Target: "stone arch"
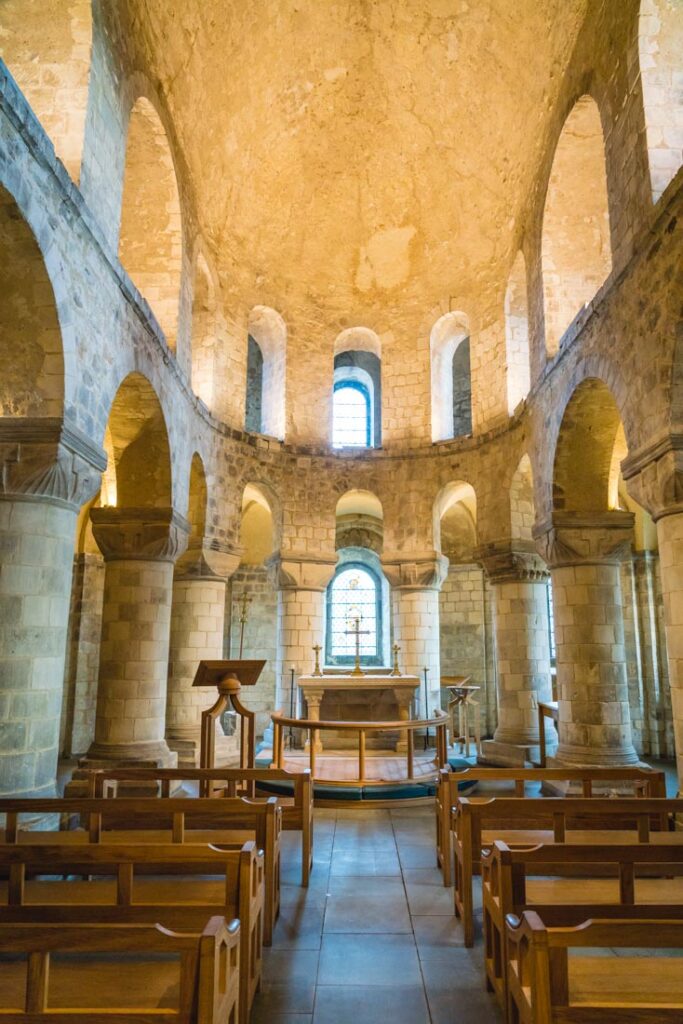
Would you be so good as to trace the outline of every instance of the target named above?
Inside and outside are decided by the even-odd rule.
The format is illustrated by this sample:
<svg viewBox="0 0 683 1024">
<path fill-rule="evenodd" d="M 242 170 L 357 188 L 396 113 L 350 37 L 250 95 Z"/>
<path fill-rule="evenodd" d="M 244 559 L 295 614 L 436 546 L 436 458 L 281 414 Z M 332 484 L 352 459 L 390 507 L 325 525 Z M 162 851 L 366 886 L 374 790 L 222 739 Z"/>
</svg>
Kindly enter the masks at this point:
<svg viewBox="0 0 683 1024">
<path fill-rule="evenodd" d="M 373 354 L 377 359 L 381 359 L 381 340 L 378 334 L 370 328 L 360 326 L 345 329 L 337 335 L 334 345 L 334 356 L 350 351 L 359 352 L 365 352 Z"/>
<path fill-rule="evenodd" d="M 33 417 L 62 417 L 65 397 L 65 363 L 63 343 L 55 293 L 38 243 L 10 193 L 0 186 L 0 416 Z"/>
<path fill-rule="evenodd" d="M 215 399 L 215 361 L 217 340 L 217 325 L 216 321 L 217 309 L 215 284 L 207 262 L 200 250 L 196 255 L 193 285 L 191 346 L 191 378 L 192 390 L 204 403 L 210 411 L 214 411 Z"/>
<path fill-rule="evenodd" d="M 115 506 L 123 508 L 153 507 L 166 508 L 172 506 L 172 478 L 170 446 L 165 419 L 157 394 L 148 379 L 138 372 L 133 372 L 126 377 L 119 387 L 112 404 L 108 422 L 113 456 L 115 487 Z"/>
<path fill-rule="evenodd" d="M 512 415 L 520 401 L 526 398 L 530 388 L 530 363 L 528 310 L 526 264 L 521 248 L 516 256 L 511 270 L 505 295 L 505 317 L 508 411 Z"/>
<path fill-rule="evenodd" d="M 679 0 L 641 0 L 638 27 L 638 46 L 648 157 L 653 201 L 656 203 L 683 163 L 683 140 L 680 117 L 682 104 L 680 79 L 683 72 L 683 6 Z"/>
<path fill-rule="evenodd" d="M 195 452 L 191 459 L 187 515 L 186 517 L 190 525 L 190 537 L 188 548 L 195 549 L 201 549 L 204 543 L 206 528 L 206 520 L 208 497 L 208 491 L 204 463 L 199 453 Z"/>
<path fill-rule="evenodd" d="M 261 414 L 260 433 L 283 440 L 285 435 L 286 419 L 286 364 L 287 330 L 285 322 L 281 315 L 271 308 L 264 306 L 254 306 L 250 313 L 248 323 L 248 335 L 258 347 L 262 360 L 260 383 L 260 404 Z"/>
<path fill-rule="evenodd" d="M 524 454 L 520 460 L 513 476 L 510 488 L 510 516 L 511 536 L 513 540 L 533 544 L 532 530 L 535 518 L 534 487 L 532 466 L 529 454 Z"/>
<path fill-rule="evenodd" d="M 612 258 L 603 130 L 598 106 L 590 95 L 584 95 L 578 99 L 566 120 L 556 146 L 545 199 L 542 238 L 542 265 L 546 352 L 550 359 L 558 353 L 561 339 L 578 313 L 594 296 L 612 270 Z"/>
<path fill-rule="evenodd" d="M 432 438 L 434 442 L 449 439 L 460 434 L 471 433 L 471 380 L 469 374 L 469 319 L 464 312 L 452 311 L 439 318 L 433 327 L 430 336 L 431 382 Z M 466 379 L 460 397 L 455 392 L 454 365 L 459 353 L 461 362 L 467 354 L 466 365 L 462 369 Z M 459 398 L 463 407 L 463 413 L 457 417 L 455 409 Z M 469 430 L 467 422 L 469 409 Z M 463 420 L 459 424 L 456 419 Z"/>
<path fill-rule="evenodd" d="M 93 32 L 91 0 L 69 0 L 47 4 L 42 0 L 3 0 L 1 16 L 0 54 L 39 121 L 54 145 L 55 151 L 74 181 L 79 182 L 88 100 Z"/>
<path fill-rule="evenodd" d="M 334 345 L 333 402 L 333 445 L 338 448 L 351 443 L 338 439 L 337 418 L 339 413 L 337 394 L 347 388 L 357 389 L 364 397 L 367 404 L 367 447 L 380 447 L 382 438 L 381 339 L 376 332 L 368 328 L 360 326 L 345 329 L 336 337 Z"/>
<path fill-rule="evenodd" d="M 132 107 L 129 117 L 119 239 L 119 258 L 136 286 L 149 304 L 172 350 L 176 347 L 180 298 L 183 240 L 181 206 L 174 160 L 167 135 L 159 115 L 149 99 L 141 95 Z"/>
<path fill-rule="evenodd" d="M 552 498 L 554 511 L 593 515 L 616 509 L 616 492 L 609 482 L 614 477 L 613 457 L 621 425 L 621 416 L 612 392 L 601 379 L 590 377 L 584 379 L 574 391 L 564 411 L 555 449 L 553 468 L 553 487 Z"/>
<path fill-rule="evenodd" d="M 336 523 L 336 550 L 351 547 L 368 549 L 378 554 L 383 550 L 384 518 L 382 503 L 373 492 L 363 489 L 353 489 L 344 493 L 338 500 L 335 511 Z"/>
<path fill-rule="evenodd" d="M 247 483 L 243 492 L 241 511 L 240 542 L 243 550 L 240 564 L 255 565 L 263 565 L 277 548 L 276 530 L 272 496 L 262 484 Z"/>
<path fill-rule="evenodd" d="M 434 503 L 433 514 L 433 533 L 435 549 L 446 556 L 453 562 L 470 562 L 474 560 L 474 552 L 477 546 L 477 502 L 474 487 L 463 481 L 454 481 L 445 485 L 440 491 Z"/>
</svg>

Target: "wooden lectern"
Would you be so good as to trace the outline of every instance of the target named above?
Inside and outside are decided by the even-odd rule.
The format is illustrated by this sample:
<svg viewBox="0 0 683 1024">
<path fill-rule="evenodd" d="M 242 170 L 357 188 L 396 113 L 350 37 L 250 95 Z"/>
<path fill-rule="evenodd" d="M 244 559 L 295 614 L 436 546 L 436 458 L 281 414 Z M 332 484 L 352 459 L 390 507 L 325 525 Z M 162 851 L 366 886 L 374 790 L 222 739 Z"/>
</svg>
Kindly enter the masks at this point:
<svg viewBox="0 0 683 1024">
<path fill-rule="evenodd" d="M 240 740 L 240 768 L 251 768 L 255 767 L 255 713 L 246 708 L 239 699 L 241 687 L 255 685 L 265 665 L 266 660 L 202 660 L 199 665 L 192 685 L 196 687 L 217 687 L 218 698 L 212 707 L 202 712 L 201 723 L 200 768 L 205 769 L 215 768 L 215 736 L 217 720 L 229 708 L 234 709 L 241 719 Z"/>
</svg>

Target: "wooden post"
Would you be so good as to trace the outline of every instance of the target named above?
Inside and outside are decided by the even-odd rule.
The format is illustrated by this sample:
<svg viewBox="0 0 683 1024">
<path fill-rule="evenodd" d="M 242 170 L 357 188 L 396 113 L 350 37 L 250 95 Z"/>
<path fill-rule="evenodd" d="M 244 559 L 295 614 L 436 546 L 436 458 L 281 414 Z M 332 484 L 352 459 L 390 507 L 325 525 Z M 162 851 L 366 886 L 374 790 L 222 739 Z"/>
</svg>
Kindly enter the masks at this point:
<svg viewBox="0 0 683 1024">
<path fill-rule="evenodd" d="M 409 728 L 407 731 L 407 744 L 406 748 L 407 758 L 407 776 L 409 780 L 413 780 L 414 776 L 414 734 L 413 730 Z"/>
<path fill-rule="evenodd" d="M 365 761 L 366 739 L 365 731 L 361 729 L 358 734 L 359 738 L 358 759 L 358 764 L 359 782 L 362 783 L 365 778 Z"/>
</svg>

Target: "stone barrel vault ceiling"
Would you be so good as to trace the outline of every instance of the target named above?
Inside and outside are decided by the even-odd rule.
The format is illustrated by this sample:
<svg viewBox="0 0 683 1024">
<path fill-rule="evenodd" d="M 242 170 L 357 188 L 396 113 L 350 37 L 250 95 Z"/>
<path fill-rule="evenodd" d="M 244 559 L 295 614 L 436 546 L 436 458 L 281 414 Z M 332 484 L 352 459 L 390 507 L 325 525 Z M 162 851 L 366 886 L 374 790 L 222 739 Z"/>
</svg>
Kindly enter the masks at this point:
<svg viewBox="0 0 683 1024">
<path fill-rule="evenodd" d="M 108 6 L 111 32 L 121 34 L 132 58 L 165 92 L 189 174 L 200 223 L 212 250 L 226 294 L 245 304 L 271 304 L 299 328 L 334 327 L 363 323 L 381 331 L 417 321 L 439 302 L 454 297 L 458 308 L 483 309 L 501 301 L 515 243 L 514 227 L 538 170 L 553 105 L 589 0 L 209 0 L 120 0 Z"/>
</svg>

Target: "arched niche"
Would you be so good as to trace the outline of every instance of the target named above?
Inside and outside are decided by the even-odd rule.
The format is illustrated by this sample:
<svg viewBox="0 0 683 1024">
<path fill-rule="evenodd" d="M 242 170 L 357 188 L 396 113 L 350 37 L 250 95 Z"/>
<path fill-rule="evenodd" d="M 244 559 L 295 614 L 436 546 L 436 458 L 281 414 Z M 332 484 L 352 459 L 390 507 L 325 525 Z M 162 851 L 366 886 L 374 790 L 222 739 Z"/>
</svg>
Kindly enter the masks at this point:
<svg viewBox="0 0 683 1024">
<path fill-rule="evenodd" d="M 566 120 L 556 147 L 545 200 L 542 237 L 542 266 L 546 349 L 549 359 L 558 353 L 562 336 L 583 307 L 590 302 L 612 269 L 612 259 L 603 131 L 598 107 L 592 97 L 584 95 L 576 103 Z"/>
<path fill-rule="evenodd" d="M 683 73 L 683 4 L 678 0 L 641 0 L 638 29 L 639 56 L 649 167 L 653 202 L 657 201 L 676 174 L 683 161 L 683 131 L 681 119 L 681 77 Z"/>
<path fill-rule="evenodd" d="M 523 253 L 520 249 L 517 254 L 511 270 L 505 295 L 505 318 L 508 410 L 511 416 L 519 403 L 526 398 L 530 387 L 530 360 L 526 265 Z"/>
<path fill-rule="evenodd" d="M 190 525 L 190 536 L 188 549 L 201 549 L 204 543 L 206 528 L 206 519 L 208 494 L 205 470 L 201 456 L 195 451 L 192 458 L 190 473 L 187 518 Z"/>
<path fill-rule="evenodd" d="M 169 508 L 172 504 L 171 458 L 166 424 L 161 406 L 152 385 L 141 373 L 133 372 L 122 382 L 113 401 L 108 422 L 115 486 L 107 491 L 106 501 L 110 501 L 114 497 L 116 507 L 125 508 L 152 507 Z M 107 473 L 111 475 L 112 466 L 108 464 Z"/>
<path fill-rule="evenodd" d="M 3 0 L 0 4 L 0 56 L 12 74 L 73 180 L 79 180 L 85 130 L 92 48 L 92 0 L 61 0 L 57 3 L 44 0 Z"/>
<path fill-rule="evenodd" d="M 245 421 L 247 429 L 283 440 L 285 435 L 286 417 L 286 357 L 287 329 L 283 318 L 272 308 L 264 306 L 255 306 L 251 311 L 248 322 L 249 360 L 247 375 L 247 395 Z"/>
<path fill-rule="evenodd" d="M 214 411 L 215 383 L 215 362 L 217 338 L 215 286 L 206 260 L 200 251 L 196 257 L 193 287 L 191 349 L 191 376 L 192 390 L 204 403 L 210 411 Z"/>
<path fill-rule="evenodd" d="M 379 555 L 383 547 L 383 509 L 382 504 L 375 494 L 370 491 L 362 489 L 355 489 L 346 492 L 338 501 L 335 512 L 336 518 L 336 549 L 340 550 L 350 547 L 368 549 Z"/>
<path fill-rule="evenodd" d="M 271 502 L 261 486 L 253 484 L 247 484 L 243 492 L 240 534 L 240 544 L 243 550 L 241 561 L 241 565 L 261 565 L 268 559 L 275 549 L 275 533 L 273 511 Z"/>
<path fill-rule="evenodd" d="M 448 557 L 452 563 L 474 561 L 474 553 L 477 546 L 477 505 L 475 491 L 471 485 L 462 481 L 453 481 L 442 488 L 434 504 L 433 515 L 433 532 L 435 549 Z"/>
<path fill-rule="evenodd" d="M 432 439 L 435 442 L 472 433 L 469 319 L 463 312 L 453 311 L 444 315 L 435 323 L 430 335 Z"/>
<path fill-rule="evenodd" d="M 39 246 L 10 193 L 0 186 L 0 416 L 33 417 L 62 417 L 64 404 L 65 372 L 62 338 L 54 292 Z"/>
<path fill-rule="evenodd" d="M 180 295 L 183 241 L 180 199 L 174 161 L 165 129 L 155 108 L 146 97 L 140 96 L 134 105 L 129 116 L 118 257 L 152 310 L 172 351 L 176 346 Z"/>
<path fill-rule="evenodd" d="M 381 358 L 381 342 L 377 333 L 366 327 L 354 327 L 342 331 L 335 340 L 334 349 L 333 394 L 333 447 L 380 447 L 382 435 Z"/>
</svg>

